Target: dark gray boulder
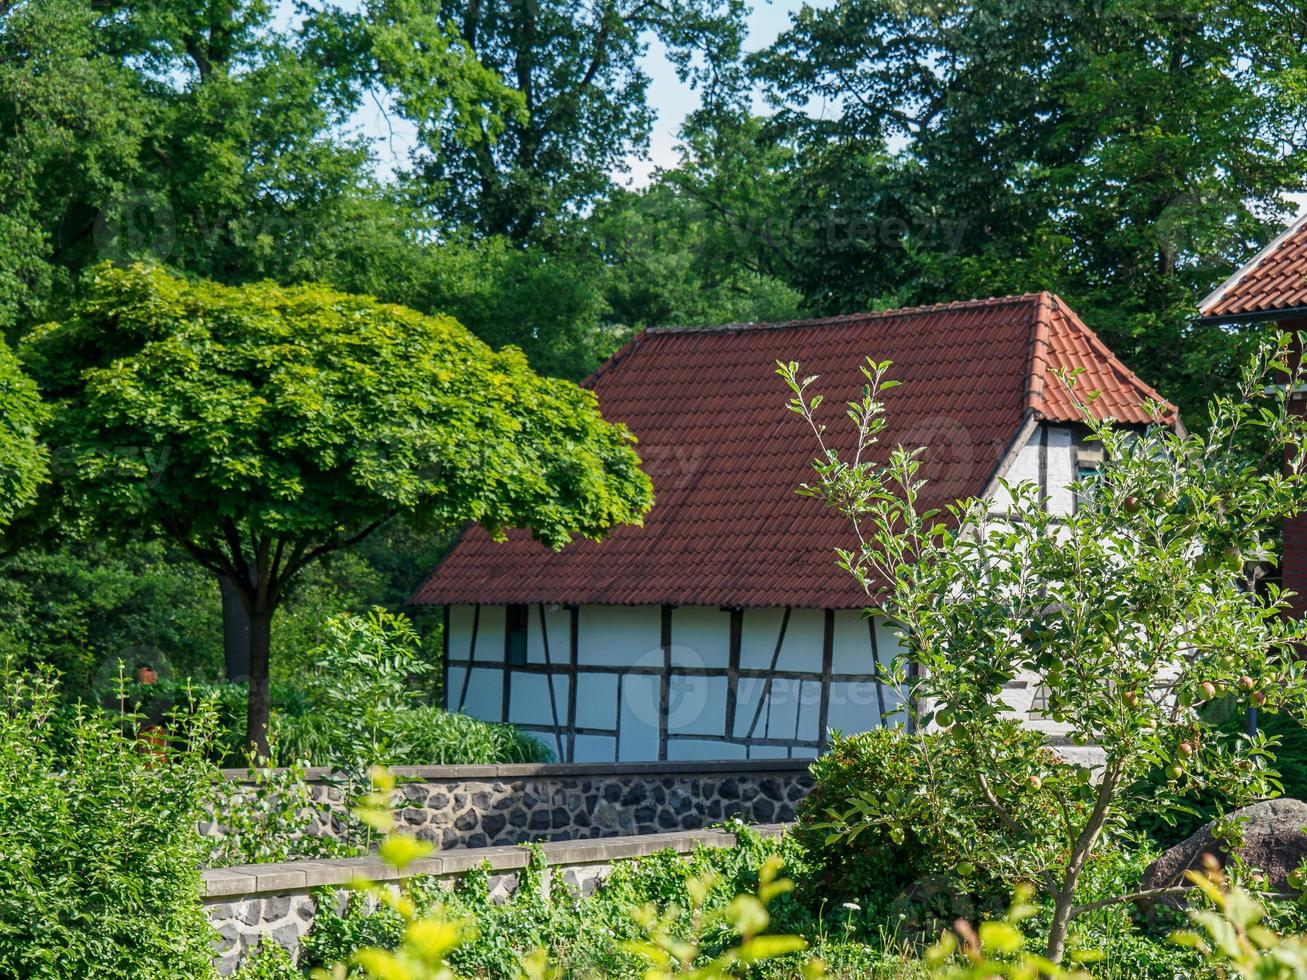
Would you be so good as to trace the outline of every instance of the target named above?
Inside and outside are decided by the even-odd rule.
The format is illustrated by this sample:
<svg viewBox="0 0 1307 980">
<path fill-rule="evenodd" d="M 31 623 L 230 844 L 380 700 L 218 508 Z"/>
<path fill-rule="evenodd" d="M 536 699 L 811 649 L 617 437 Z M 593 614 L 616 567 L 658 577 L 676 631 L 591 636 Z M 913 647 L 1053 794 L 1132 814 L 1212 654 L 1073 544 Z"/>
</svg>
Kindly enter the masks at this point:
<svg viewBox="0 0 1307 980">
<path fill-rule="evenodd" d="M 1288 877 L 1307 857 L 1307 803 L 1296 799 L 1283 798 L 1258 803 L 1232 813 L 1243 821 L 1244 842 L 1238 851 L 1245 863 L 1265 874 L 1264 887 L 1272 891 L 1293 892 L 1286 881 Z M 1229 859 L 1228 845 L 1212 835 L 1213 824 L 1209 822 L 1184 841 L 1166 851 L 1146 869 L 1140 883 L 1141 891 L 1190 884 L 1183 872 L 1190 869 L 1202 870 L 1204 854 L 1211 854 L 1224 867 Z M 1160 906 L 1177 907 L 1183 903 L 1179 897 L 1141 904 L 1147 911 Z"/>
</svg>

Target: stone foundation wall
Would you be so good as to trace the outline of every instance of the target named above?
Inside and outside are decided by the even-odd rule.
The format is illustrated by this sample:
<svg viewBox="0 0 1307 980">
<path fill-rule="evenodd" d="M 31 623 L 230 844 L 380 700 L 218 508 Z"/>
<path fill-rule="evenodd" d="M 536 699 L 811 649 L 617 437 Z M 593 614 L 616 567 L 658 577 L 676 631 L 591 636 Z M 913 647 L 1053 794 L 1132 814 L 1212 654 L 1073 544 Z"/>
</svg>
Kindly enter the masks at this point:
<svg viewBox="0 0 1307 980">
<path fill-rule="evenodd" d="M 399 813 L 410 832 L 447 850 L 546 841 L 570 841 L 693 830 L 719 824 L 730 817 L 757 824 L 783 823 L 795 819 L 795 807 L 813 786 L 804 760 L 757 760 L 729 762 L 396 767 L 406 805 Z M 321 808 L 314 818 L 314 834 L 335 835 L 345 808 L 340 789 L 331 783 L 329 771 L 309 770 L 311 791 Z M 249 777 L 246 770 L 229 770 L 226 775 L 238 785 Z M 215 836 L 222 828 L 209 823 L 204 831 Z"/>
<path fill-rule="evenodd" d="M 326 890 L 362 877 L 382 884 L 395 881 L 396 871 L 372 857 L 336 860 L 306 860 L 205 870 L 202 888 L 206 915 L 219 934 L 214 961 L 223 977 L 235 971 L 246 956 L 263 942 L 277 942 L 297 959 L 304 936 L 311 930 L 319 902 L 344 902 L 343 893 Z M 733 847 L 736 842 L 735 834 L 723 831 L 701 830 L 675 833 L 617 837 L 595 841 L 546 843 L 541 847 L 547 867 L 542 886 L 546 893 L 561 886 L 581 895 L 589 895 L 618 862 L 670 849 L 685 854 L 700 846 Z M 472 869 L 489 866 L 492 900 L 505 901 L 516 892 L 521 874 L 531 858 L 528 849 L 512 846 L 492 846 L 439 853 L 414 863 L 408 871 L 412 876 L 435 876 L 445 888 Z M 775 825 L 754 827 L 763 836 L 778 836 L 784 827 Z"/>
</svg>

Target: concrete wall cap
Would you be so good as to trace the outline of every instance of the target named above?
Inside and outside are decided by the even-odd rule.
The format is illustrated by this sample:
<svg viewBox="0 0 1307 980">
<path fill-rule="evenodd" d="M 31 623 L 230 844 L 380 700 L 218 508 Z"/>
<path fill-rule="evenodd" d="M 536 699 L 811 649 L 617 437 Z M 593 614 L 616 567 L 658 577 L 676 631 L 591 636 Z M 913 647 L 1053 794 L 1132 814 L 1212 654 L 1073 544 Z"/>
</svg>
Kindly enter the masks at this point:
<svg viewBox="0 0 1307 980">
<path fill-rule="evenodd" d="M 512 764 L 469 766 L 463 765 L 397 766 L 392 770 L 397 777 L 433 782 L 538 778 L 574 778 L 600 776 L 669 776 L 737 773 L 755 776 L 768 774 L 789 775 L 807 770 L 811 763 L 809 759 L 758 759 L 742 760 L 669 762 Z M 332 780 L 332 771 L 328 768 L 317 767 L 305 770 L 305 779 L 310 782 L 326 782 Z M 236 782 L 250 781 L 250 771 L 244 768 L 222 769 L 223 777 Z"/>
<path fill-rule="evenodd" d="M 306 892 L 313 888 L 342 885 L 360 879 L 386 883 L 402 877 L 390 866 L 372 855 L 358 858 L 314 859 L 207 869 L 202 874 L 202 895 L 207 899 L 254 896 L 284 892 Z M 548 842 L 540 845 L 547 864 L 553 867 L 598 864 L 645 856 L 669 849 L 686 854 L 698 846 L 731 847 L 738 841 L 735 834 L 728 831 L 711 829 L 573 841 Z M 526 846 L 497 846 L 441 852 L 412 863 L 403 876 L 460 874 L 487 864 L 492 874 L 519 870 L 529 864 L 530 852 Z M 775 824 L 756 827 L 754 831 L 767 838 L 779 836 L 789 825 Z"/>
</svg>

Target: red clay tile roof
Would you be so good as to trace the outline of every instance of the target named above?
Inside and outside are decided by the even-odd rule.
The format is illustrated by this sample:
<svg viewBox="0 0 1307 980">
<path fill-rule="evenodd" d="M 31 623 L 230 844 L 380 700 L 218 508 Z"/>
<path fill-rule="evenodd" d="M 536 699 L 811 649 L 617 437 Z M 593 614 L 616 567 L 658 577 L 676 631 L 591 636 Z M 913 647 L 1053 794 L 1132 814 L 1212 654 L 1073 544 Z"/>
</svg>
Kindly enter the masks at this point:
<svg viewBox="0 0 1307 980">
<path fill-rule="evenodd" d="M 1307 307 L 1307 215 L 1294 223 L 1198 305 L 1203 319 L 1216 320 L 1256 317 L 1277 311 L 1300 310 Z"/>
<path fill-rule="evenodd" d="M 519 531 L 497 544 L 478 526 L 469 527 L 444 561 L 412 597 L 416 603 L 690 604 L 716 606 L 859 608 L 867 599 L 848 574 L 836 566 L 832 549 L 850 544 L 847 523 L 815 500 L 796 495 L 795 488 L 810 477 L 815 441 L 804 420 L 784 408 L 789 392 L 774 371 L 777 361 L 799 360 L 803 374 L 821 375 L 814 387 L 828 396 L 820 412 L 834 437 L 846 432 L 843 402 L 860 390 L 863 357 L 894 361 L 890 374 L 903 385 L 886 393 L 888 429 L 880 445 L 924 445 L 927 508 L 983 492 L 1021 431 L 1029 412 L 1052 421 L 1077 421 L 1081 417 L 1050 368 L 1086 368 L 1076 390 L 1102 392 L 1090 405 L 1097 415 L 1136 424 L 1149 421 L 1139 403 L 1158 395 L 1126 369 L 1057 297 L 1046 293 L 790 323 L 643 332 L 590 378 L 606 418 L 628 424 L 655 487 L 656 502 L 643 527 L 619 527 L 605 542 L 576 541 L 554 554 Z"/>
</svg>

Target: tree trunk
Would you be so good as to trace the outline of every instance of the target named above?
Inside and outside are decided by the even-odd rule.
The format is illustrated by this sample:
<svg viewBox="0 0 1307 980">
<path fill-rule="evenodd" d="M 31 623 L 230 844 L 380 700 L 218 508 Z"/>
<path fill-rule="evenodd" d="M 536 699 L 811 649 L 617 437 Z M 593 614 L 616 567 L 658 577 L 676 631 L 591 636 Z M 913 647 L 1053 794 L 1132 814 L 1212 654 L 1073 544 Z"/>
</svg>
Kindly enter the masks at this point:
<svg viewBox="0 0 1307 980">
<path fill-rule="evenodd" d="M 1065 954 L 1066 941 L 1073 907 L 1074 881 L 1067 880 L 1059 894 L 1055 896 L 1055 907 L 1046 950 L 1046 957 L 1055 964 L 1060 964 Z"/>
<path fill-rule="evenodd" d="M 1074 908 L 1074 898 L 1079 876 L 1090 857 L 1102 831 L 1121 776 L 1121 764 L 1118 760 L 1108 762 L 1099 785 L 1094 808 L 1072 847 L 1070 860 L 1060 886 L 1054 895 L 1055 907 L 1046 950 L 1047 958 L 1056 964 L 1060 964 L 1065 954 L 1066 939 Z"/>
<path fill-rule="evenodd" d="M 225 676 L 229 682 L 245 682 L 250 673 L 250 616 L 234 584 L 224 577 L 219 577 L 222 605 Z"/>
<path fill-rule="evenodd" d="M 255 750 L 262 759 L 269 756 L 267 736 L 270 708 L 269 662 L 270 658 L 270 627 L 273 609 L 255 608 L 249 615 L 249 665 L 246 746 Z"/>
</svg>

